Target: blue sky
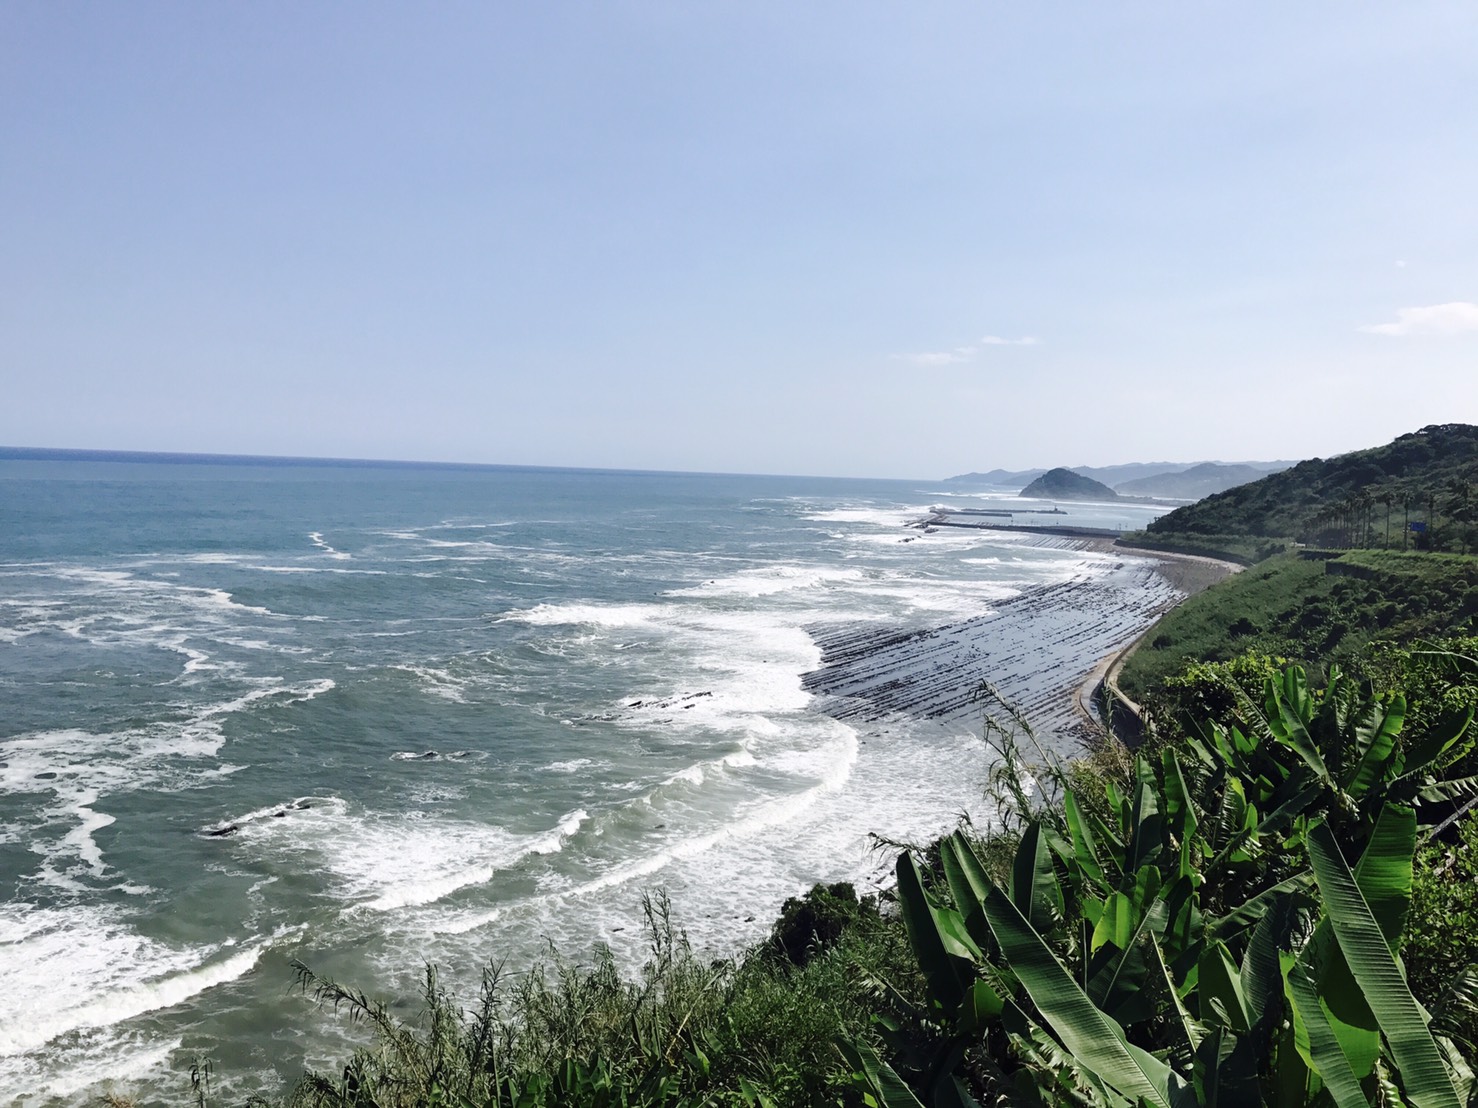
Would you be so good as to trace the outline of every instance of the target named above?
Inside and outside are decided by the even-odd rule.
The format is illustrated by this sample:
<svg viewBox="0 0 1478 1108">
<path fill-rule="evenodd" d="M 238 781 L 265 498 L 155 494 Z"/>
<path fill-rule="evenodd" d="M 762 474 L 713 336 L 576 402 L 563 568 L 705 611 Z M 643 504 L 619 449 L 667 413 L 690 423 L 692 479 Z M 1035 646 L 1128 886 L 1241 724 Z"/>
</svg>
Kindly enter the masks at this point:
<svg viewBox="0 0 1478 1108">
<path fill-rule="evenodd" d="M 1472 3 L 1340 4 L 623 3 L 477 4 L 0 4 L 0 444 L 737 471 L 928 477 L 975 469 L 1167 459 L 1296 458 L 1362 448 L 1431 422 L 1478 422 L 1478 17 Z"/>
</svg>

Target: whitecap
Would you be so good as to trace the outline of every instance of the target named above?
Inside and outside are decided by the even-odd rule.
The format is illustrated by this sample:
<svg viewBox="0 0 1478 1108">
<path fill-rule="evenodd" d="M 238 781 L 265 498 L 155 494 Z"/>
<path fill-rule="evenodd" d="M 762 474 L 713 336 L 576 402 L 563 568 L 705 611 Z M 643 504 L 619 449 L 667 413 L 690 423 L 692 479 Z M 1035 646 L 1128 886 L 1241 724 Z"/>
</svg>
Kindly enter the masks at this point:
<svg viewBox="0 0 1478 1108">
<path fill-rule="evenodd" d="M 223 956 L 228 947 L 173 948 L 136 932 L 122 916 L 101 906 L 48 908 L 13 903 L 0 907 L 0 993 L 7 998 L 0 1015 L 0 1056 L 21 1054 L 36 1049 L 63 1034 L 83 1028 L 110 1026 L 150 1011 L 173 1007 L 216 985 L 239 978 L 252 969 L 269 943 L 265 940 Z"/>
</svg>

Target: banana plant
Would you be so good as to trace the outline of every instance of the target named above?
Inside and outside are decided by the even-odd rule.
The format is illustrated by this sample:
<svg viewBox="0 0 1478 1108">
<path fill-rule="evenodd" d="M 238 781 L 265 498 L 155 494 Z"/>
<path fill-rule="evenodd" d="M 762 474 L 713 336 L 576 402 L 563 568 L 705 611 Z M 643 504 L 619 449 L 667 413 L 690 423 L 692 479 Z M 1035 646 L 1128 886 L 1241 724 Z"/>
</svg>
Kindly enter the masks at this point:
<svg viewBox="0 0 1478 1108">
<path fill-rule="evenodd" d="M 865 1101 L 883 1108 L 961 1108 L 978 1091 L 1013 1102 L 1173 1107 L 1264 1103 L 1291 1106 L 1405 1103 L 1417 1108 L 1456 1108 L 1472 1099 L 1473 1075 L 1409 992 L 1399 960 L 1419 821 L 1418 808 L 1469 729 L 1465 718 L 1402 744 L 1403 703 L 1355 697 L 1338 684 L 1316 705 L 1299 673 L 1289 672 L 1269 691 L 1265 726 L 1244 732 L 1209 727 L 1193 746 L 1189 767 L 1167 750 L 1156 763 L 1138 757 L 1130 788 L 1107 787 L 1108 818 L 1090 817 L 1069 788 L 1058 819 L 1027 823 L 1008 873 L 993 880 L 969 838 L 959 831 L 940 843 L 938 875 L 931 881 L 910 853 L 898 860 L 898 903 L 928 989 L 936 1050 L 900 1071 L 854 1044 L 849 1059 Z"/>
<path fill-rule="evenodd" d="M 1303 807 L 1322 806 L 1343 825 L 1352 822 L 1339 817 L 1359 815 L 1362 832 L 1371 828 L 1381 807 L 1388 801 L 1420 808 L 1478 794 L 1478 776 L 1447 780 L 1442 771 L 1469 751 L 1478 736 L 1471 727 L 1472 709 L 1446 713 L 1419 734 L 1402 735 L 1406 714 L 1406 700 L 1399 693 L 1385 699 L 1368 696 L 1334 666 L 1327 689 L 1317 698 L 1310 690 L 1303 669 L 1295 666 L 1267 681 L 1262 712 L 1248 702 L 1242 705 L 1250 726 L 1273 745 L 1248 741 L 1245 737 L 1233 745 L 1237 752 L 1260 754 L 1261 767 L 1271 773 L 1263 779 L 1287 782 L 1287 789 L 1313 790 L 1314 794 Z"/>
</svg>

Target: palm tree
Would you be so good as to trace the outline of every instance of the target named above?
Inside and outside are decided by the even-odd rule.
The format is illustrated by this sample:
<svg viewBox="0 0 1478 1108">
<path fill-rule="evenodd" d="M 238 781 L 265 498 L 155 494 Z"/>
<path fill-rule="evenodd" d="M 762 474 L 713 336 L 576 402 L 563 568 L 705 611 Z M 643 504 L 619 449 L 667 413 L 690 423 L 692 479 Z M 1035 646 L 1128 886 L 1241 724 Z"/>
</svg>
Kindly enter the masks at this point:
<svg viewBox="0 0 1478 1108">
<path fill-rule="evenodd" d="M 1454 523 L 1463 524 L 1470 522 L 1469 506 L 1471 493 L 1471 483 L 1463 478 L 1451 478 L 1448 483 L 1448 489 L 1450 496 L 1447 507 L 1449 517 Z M 1466 529 L 1461 526 L 1457 528 L 1462 552 L 1467 553 L 1467 542 Z"/>
</svg>

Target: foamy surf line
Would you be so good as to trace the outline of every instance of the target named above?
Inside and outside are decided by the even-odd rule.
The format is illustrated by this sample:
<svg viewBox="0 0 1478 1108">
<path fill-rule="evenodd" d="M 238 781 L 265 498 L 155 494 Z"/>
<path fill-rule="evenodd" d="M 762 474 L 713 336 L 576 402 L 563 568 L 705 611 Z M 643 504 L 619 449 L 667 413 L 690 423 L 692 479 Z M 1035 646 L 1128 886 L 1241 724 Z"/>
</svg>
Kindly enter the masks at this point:
<svg viewBox="0 0 1478 1108">
<path fill-rule="evenodd" d="M 762 800 L 727 823 L 692 836 L 667 843 L 662 848 L 647 855 L 628 860 L 571 887 L 484 911 L 452 916 L 430 924 L 429 929 L 436 934 L 453 935 L 464 934 L 498 921 L 515 912 L 532 913 L 624 886 L 630 886 L 669 867 L 672 863 L 694 858 L 728 842 L 785 825 L 810 809 L 820 797 L 839 791 L 851 775 L 859 754 L 856 731 L 846 728 L 830 758 L 831 770 L 812 786 L 794 794 Z"/>
<path fill-rule="evenodd" d="M 221 958 L 187 967 L 172 965 L 166 959 L 158 976 L 112 988 L 102 994 L 81 1000 L 73 1005 L 43 1012 L 23 1010 L 20 1016 L 0 1024 L 0 1058 L 33 1051 L 65 1033 L 83 1028 L 111 1026 L 146 1013 L 176 1006 L 212 987 L 237 979 L 253 969 L 266 949 L 278 935 Z"/>
</svg>

